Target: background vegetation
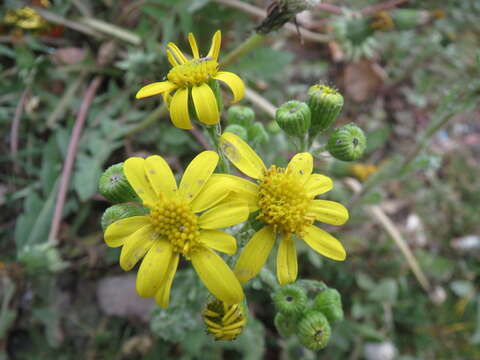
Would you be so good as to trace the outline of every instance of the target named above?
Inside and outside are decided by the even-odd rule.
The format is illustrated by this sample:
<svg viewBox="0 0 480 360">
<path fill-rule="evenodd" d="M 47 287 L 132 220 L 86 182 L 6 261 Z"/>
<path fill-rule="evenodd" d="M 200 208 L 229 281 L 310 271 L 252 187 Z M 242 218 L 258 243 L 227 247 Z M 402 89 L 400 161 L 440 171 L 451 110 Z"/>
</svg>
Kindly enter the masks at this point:
<svg viewBox="0 0 480 360">
<path fill-rule="evenodd" d="M 158 97 L 137 102 L 133 95 L 144 84 L 161 80 L 168 70 L 164 49 L 170 40 L 187 49 L 186 33 L 195 33 L 202 49 L 208 48 L 211 35 L 217 28 L 223 31 L 222 57 L 248 37 L 262 18 L 267 1 L 207 0 L 82 1 L 78 0 L 23 1 L 7 0 L 0 9 L 0 134 L 0 338 L 0 359 L 263 359 L 480 359 L 480 295 L 478 284 L 480 273 L 480 188 L 478 183 L 480 163 L 480 51 L 480 2 L 473 0 L 384 1 L 374 0 L 329 1 L 297 17 L 298 26 L 311 32 L 299 36 L 294 27 L 269 34 L 265 43 L 227 68 L 242 77 L 251 91 L 242 104 L 254 107 L 257 121 L 265 124 L 270 140 L 256 146 L 265 159 L 285 162 L 295 150 L 272 120 L 275 108 L 290 99 L 305 100 L 308 87 L 322 81 L 338 88 L 345 97 L 345 106 L 336 126 L 355 121 L 368 135 L 368 150 L 361 162 L 377 172 L 368 178 L 347 164 L 332 160 L 325 153 L 317 154 L 318 170 L 336 176 L 332 198 L 349 206 L 352 219 L 335 232 L 348 250 L 347 262 L 338 263 L 301 249 L 299 278 L 322 280 L 342 293 L 346 319 L 335 326 L 331 344 L 317 354 L 301 347 L 296 340 L 281 339 L 273 324 L 274 309 L 265 279 L 253 280 L 248 290 L 249 322 L 244 334 L 232 343 L 215 342 L 206 335 L 200 314 L 207 293 L 187 267 L 177 274 L 169 310 L 161 310 L 135 294 L 133 274 L 124 274 L 117 263 L 118 251 L 105 246 L 99 220 L 108 203 L 97 194 L 97 181 L 104 168 L 133 155 L 162 154 L 177 172 L 208 144 L 201 130 L 185 131 L 173 128 Z M 389 12 L 395 7 L 422 10 L 427 17 L 413 27 L 363 35 L 351 22 L 353 10 L 368 17 L 382 9 Z M 6 21 L 8 12 L 29 4 L 41 17 L 33 28 Z M 58 201 L 62 186 L 67 190 L 64 204 Z M 69 149 L 76 140 L 79 146 L 69 155 Z"/>
</svg>

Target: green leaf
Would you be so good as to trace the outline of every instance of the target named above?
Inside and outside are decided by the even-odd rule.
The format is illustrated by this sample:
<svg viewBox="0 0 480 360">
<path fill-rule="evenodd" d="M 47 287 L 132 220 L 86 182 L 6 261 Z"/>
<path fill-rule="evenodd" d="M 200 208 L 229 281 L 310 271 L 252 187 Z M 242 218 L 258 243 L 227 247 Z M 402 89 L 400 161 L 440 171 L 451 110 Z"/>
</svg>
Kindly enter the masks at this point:
<svg viewBox="0 0 480 360">
<path fill-rule="evenodd" d="M 398 292 L 398 287 L 396 281 L 393 279 L 383 279 L 374 289 L 369 292 L 368 297 L 374 301 L 387 303 L 392 304 L 396 303 Z"/>
</svg>

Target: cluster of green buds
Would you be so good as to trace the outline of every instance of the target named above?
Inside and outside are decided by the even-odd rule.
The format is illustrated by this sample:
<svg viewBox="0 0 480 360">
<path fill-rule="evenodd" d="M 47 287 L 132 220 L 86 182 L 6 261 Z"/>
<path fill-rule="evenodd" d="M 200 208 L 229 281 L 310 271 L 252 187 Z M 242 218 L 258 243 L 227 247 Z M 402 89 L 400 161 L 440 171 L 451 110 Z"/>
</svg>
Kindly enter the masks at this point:
<svg viewBox="0 0 480 360">
<path fill-rule="evenodd" d="M 217 340 L 226 340 L 231 341 L 235 340 L 238 335 L 241 334 L 246 324 L 247 320 L 246 314 L 242 304 L 229 305 L 216 299 L 214 299 L 208 302 L 203 312 L 203 319 L 207 329 L 207 333 L 212 335 Z"/>
<path fill-rule="evenodd" d="M 306 287 L 302 286 L 302 280 L 296 283 L 283 286 L 276 290 L 273 295 L 273 299 L 277 313 L 275 317 L 274 322 L 278 332 L 284 337 L 297 336 L 301 344 L 307 348 L 314 351 L 322 349 L 328 345 L 331 334 L 331 323 L 338 321 L 343 319 L 343 310 L 341 301 L 341 297 L 338 291 L 332 288 L 328 288 L 325 284 L 315 281 L 316 285 L 312 288 L 311 286 Z M 307 289 L 314 292 L 310 298 L 307 294 Z"/>
<path fill-rule="evenodd" d="M 147 214 L 148 210 L 142 205 L 140 200 L 126 178 L 123 171 L 123 163 L 118 163 L 107 168 L 101 176 L 99 182 L 99 191 L 101 195 L 114 204 L 105 210 L 101 219 L 101 225 L 104 231 L 109 225 L 118 220 L 134 216 L 141 216 Z"/>
<path fill-rule="evenodd" d="M 246 106 L 234 105 L 229 108 L 227 115 L 227 122 L 228 124 L 224 130 L 224 132 L 229 132 L 233 133 L 241 138 L 245 141 L 251 144 L 260 144 L 268 142 L 269 138 L 269 135 L 262 123 L 255 121 L 255 114 L 252 108 Z"/>
<path fill-rule="evenodd" d="M 343 97 L 339 91 L 329 86 L 322 84 L 318 84 L 310 87 L 308 91 L 308 99 L 306 103 L 294 100 L 288 101 L 277 109 L 275 119 L 279 127 L 289 136 L 295 139 L 299 145 L 300 151 L 308 151 L 312 145 L 317 136 L 328 131 L 338 118 L 343 107 L 344 101 Z M 344 161 L 353 161 L 358 159 L 362 156 L 366 146 L 366 138 L 362 130 L 356 125 L 351 124 L 335 129 L 331 134 L 325 147 L 334 158 Z"/>
</svg>

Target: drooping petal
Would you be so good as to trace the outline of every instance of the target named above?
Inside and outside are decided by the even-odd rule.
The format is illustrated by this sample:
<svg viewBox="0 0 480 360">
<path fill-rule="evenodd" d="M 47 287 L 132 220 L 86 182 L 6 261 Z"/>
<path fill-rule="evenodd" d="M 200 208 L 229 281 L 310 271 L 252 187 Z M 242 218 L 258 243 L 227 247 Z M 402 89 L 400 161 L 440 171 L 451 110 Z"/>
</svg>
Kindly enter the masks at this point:
<svg viewBox="0 0 480 360">
<path fill-rule="evenodd" d="M 182 52 L 174 43 L 170 42 L 167 45 L 168 48 L 172 53 L 176 59 L 179 64 L 183 64 L 187 62 L 188 62 L 188 60 Z"/>
<path fill-rule="evenodd" d="M 201 191 L 190 204 L 192 211 L 195 213 L 201 212 L 216 205 L 227 197 L 231 191 L 228 181 L 222 177 L 217 177 L 216 174 L 212 174 Z"/>
<path fill-rule="evenodd" d="M 220 119 L 219 114 L 217 103 L 215 96 L 211 88 L 206 83 L 200 84 L 202 85 L 192 87 L 192 93 L 193 101 L 196 113 L 199 121 L 205 124 L 210 125 L 214 125 L 218 123 Z"/>
<path fill-rule="evenodd" d="M 157 240 L 149 250 L 146 255 L 141 264 L 137 275 L 136 288 L 139 295 L 143 297 L 152 297 L 158 292 L 167 273 L 168 267 L 173 251 L 173 247 L 168 241 Z"/>
<path fill-rule="evenodd" d="M 308 180 L 312 172 L 313 168 L 313 158 L 311 154 L 307 152 L 299 153 L 294 156 L 290 161 L 287 167 L 287 171 L 289 174 L 293 174 L 298 177 L 300 182 L 303 183 Z"/>
<path fill-rule="evenodd" d="M 155 192 L 151 186 L 145 172 L 145 159 L 138 157 L 131 157 L 126 160 L 123 167 L 124 173 L 128 181 L 139 197 L 145 202 L 149 203 L 153 203 L 156 201 L 157 197 Z"/>
<path fill-rule="evenodd" d="M 146 216 L 135 216 L 116 221 L 107 227 L 104 234 L 104 238 L 106 245 L 113 248 L 117 247 L 122 246 L 125 242 L 127 238 L 138 230 L 143 227 L 151 224 L 150 217 Z"/>
<path fill-rule="evenodd" d="M 345 260 L 346 256 L 346 252 L 342 244 L 335 238 L 331 235 L 325 231 L 320 229 L 314 225 L 308 227 L 304 230 L 303 239 L 309 246 L 317 252 L 327 257 L 332 259 L 341 261 Z"/>
<path fill-rule="evenodd" d="M 313 197 L 324 193 L 330 191 L 333 187 L 333 181 L 329 177 L 319 174 L 312 174 L 307 181 L 305 185 L 306 193 L 307 191 L 308 196 Z"/>
<path fill-rule="evenodd" d="M 265 165 L 262 160 L 248 144 L 235 134 L 226 132 L 220 138 L 220 148 L 231 162 L 241 171 L 252 178 L 257 179 L 261 178 L 266 170 Z"/>
<path fill-rule="evenodd" d="M 152 225 L 148 225 L 143 227 L 137 231 L 127 238 L 122 248 L 120 258 L 120 265 L 123 270 L 128 271 L 132 269 L 135 265 L 145 254 L 152 246 L 157 236 Z"/>
<path fill-rule="evenodd" d="M 220 50 L 221 40 L 221 31 L 217 30 L 213 36 L 211 46 L 209 51 L 207 57 L 211 57 L 215 60 L 218 61 L 219 54 Z"/>
<path fill-rule="evenodd" d="M 214 79 L 219 80 L 223 82 L 228 85 L 232 92 L 234 98 L 232 102 L 235 103 L 242 99 L 244 96 L 245 91 L 245 87 L 243 82 L 240 77 L 233 73 L 229 72 L 218 72 Z"/>
<path fill-rule="evenodd" d="M 157 82 L 149 84 L 143 87 L 137 92 L 135 97 L 138 99 L 147 97 L 155 95 L 162 93 L 169 92 L 178 87 L 177 86 L 177 85 L 169 81 L 163 81 L 161 82 Z"/>
<path fill-rule="evenodd" d="M 166 50 L 167 56 L 167 58 L 169 62 L 172 66 L 173 67 L 180 65 L 176 58 L 174 56 L 172 52 L 168 49 Z"/>
<path fill-rule="evenodd" d="M 170 259 L 170 260 L 165 277 L 162 280 L 161 286 L 155 297 L 156 303 L 163 308 L 167 308 L 169 304 L 170 292 L 174 277 L 178 266 L 179 260 L 179 255 L 175 252 Z"/>
<path fill-rule="evenodd" d="M 146 173 L 151 185 L 158 196 L 163 193 L 168 197 L 172 197 L 177 191 L 177 186 L 175 178 L 168 164 L 161 156 L 156 155 L 147 157 L 145 163 L 145 169 Z"/>
<path fill-rule="evenodd" d="M 243 250 L 238 260 L 234 269 L 235 274 L 241 283 L 244 283 L 257 275 L 265 263 L 274 245 L 276 235 L 275 234 L 272 226 L 266 226 L 253 235 Z"/>
<path fill-rule="evenodd" d="M 199 52 L 195 38 L 193 34 L 191 33 L 188 34 L 188 38 L 192 51 L 192 52 L 194 59 L 199 59 Z"/>
<path fill-rule="evenodd" d="M 186 197 L 190 201 L 194 200 L 197 195 L 198 195 L 209 179 L 218 164 L 219 157 L 217 153 L 213 151 L 204 151 L 195 157 L 188 166 L 184 173 L 179 186 L 179 190 L 180 194 Z"/>
<path fill-rule="evenodd" d="M 198 222 L 199 227 L 203 229 L 213 229 L 222 228 L 238 224 L 248 219 L 249 211 L 247 204 L 243 201 L 239 200 L 232 200 L 223 202 L 200 215 Z"/>
<path fill-rule="evenodd" d="M 244 296 L 242 288 L 239 282 L 232 271 L 223 260 L 221 257 L 211 250 L 205 247 L 199 247 L 191 256 L 191 260 L 192 264 L 200 278 L 207 288 L 215 297 L 229 305 L 237 304 L 241 302 Z"/>
<path fill-rule="evenodd" d="M 281 286 L 292 282 L 296 280 L 298 271 L 297 256 L 295 244 L 293 236 L 284 236 L 281 240 L 278 250 L 277 257 L 276 265 L 277 273 L 277 278 Z"/>
<path fill-rule="evenodd" d="M 232 255 L 236 252 L 237 248 L 236 239 L 231 235 L 219 230 L 202 230 L 199 236 L 199 241 L 207 247 L 224 253 Z"/>
<path fill-rule="evenodd" d="M 214 179 L 217 181 L 221 180 L 225 187 L 234 192 L 244 201 L 247 203 L 250 212 L 256 211 L 258 208 L 258 196 L 259 186 L 251 181 L 242 178 L 237 176 L 226 174 L 212 174 L 210 181 Z"/>
<path fill-rule="evenodd" d="M 183 129 L 193 129 L 190 119 L 188 107 L 188 88 L 183 89 L 178 89 L 173 96 L 169 106 L 172 123 L 178 128 Z"/>
<path fill-rule="evenodd" d="M 313 200 L 308 210 L 308 216 L 314 216 L 315 220 L 317 220 L 328 224 L 335 225 L 342 225 L 348 220 L 349 216 L 348 210 L 341 204 L 337 202 L 325 200 Z"/>
</svg>

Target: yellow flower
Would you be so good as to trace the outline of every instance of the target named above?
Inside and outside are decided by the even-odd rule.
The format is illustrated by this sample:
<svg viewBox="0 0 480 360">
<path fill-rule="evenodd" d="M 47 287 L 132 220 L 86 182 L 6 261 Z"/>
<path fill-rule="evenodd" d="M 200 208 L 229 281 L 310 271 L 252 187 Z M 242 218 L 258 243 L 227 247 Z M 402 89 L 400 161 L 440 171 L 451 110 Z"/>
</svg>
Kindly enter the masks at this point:
<svg viewBox="0 0 480 360">
<path fill-rule="evenodd" d="M 211 47 L 206 57 L 201 57 L 193 34 L 189 33 L 188 37 L 194 59 L 188 59 L 173 42 L 168 44 L 167 57 L 172 67 L 167 76 L 168 81 L 156 82 L 143 87 L 136 93 L 136 98 L 142 98 L 162 93 L 165 100 L 170 98 L 170 92 L 176 90 L 169 104 L 171 120 L 177 128 L 186 129 L 192 129 L 189 113 L 189 99 L 191 95 L 198 120 L 203 123 L 209 125 L 218 124 L 220 117 L 216 99 L 214 93 L 208 83 L 211 79 L 220 80 L 229 86 L 233 94 L 233 103 L 238 101 L 244 97 L 244 83 L 236 74 L 230 72 L 218 71 L 219 66 L 218 62 L 221 40 L 221 33 L 219 29 L 213 36 Z"/>
<path fill-rule="evenodd" d="M 219 159 L 218 154 L 212 151 L 204 151 L 194 158 L 187 168 L 178 187 L 172 172 L 165 160 L 159 156 L 151 156 L 145 159 L 137 157 L 128 158 L 124 164 L 124 172 L 127 179 L 150 212 L 147 216 L 135 216 L 117 221 L 107 227 L 104 237 L 107 245 L 111 247 L 123 246 L 120 258 L 120 265 L 124 271 L 131 270 L 140 259 L 144 258 L 139 268 L 136 285 L 137 291 L 142 298 L 155 296 L 158 304 L 163 307 L 168 307 L 171 286 L 178 264 L 180 255 L 191 262 L 200 278 L 208 289 L 214 296 L 228 304 L 238 304 L 243 298 L 243 290 L 231 269 L 214 250 L 230 254 L 236 253 L 236 241 L 234 237 L 217 229 L 230 226 L 245 221 L 248 217 L 248 208 L 245 202 L 237 199 L 227 187 L 228 183 L 222 178 L 213 173 Z"/>
<path fill-rule="evenodd" d="M 207 332 L 213 335 L 216 340 L 228 340 L 230 341 L 235 340 L 238 335 L 242 333 L 247 321 L 246 315 L 242 304 L 228 305 L 216 299 L 214 299 L 208 303 L 202 314 L 204 322 L 207 327 Z"/>
<path fill-rule="evenodd" d="M 336 202 L 325 200 L 316 200 L 315 197 L 332 189 L 333 185 L 332 180 L 324 175 L 312 174 L 313 166 L 312 154 L 306 152 L 297 154 L 291 159 L 286 169 L 279 168 L 274 165 L 267 169 L 260 157 L 239 137 L 230 133 L 224 133 L 220 139 L 220 147 L 227 157 L 241 172 L 258 181 L 254 183 L 232 175 L 222 175 L 230 183 L 229 187 L 239 192 L 248 203 L 251 211 L 259 211 L 257 218 L 267 225 L 253 235 L 241 253 L 234 270 L 241 283 L 245 282 L 257 275 L 265 263 L 274 245 L 278 234 L 281 238 L 277 254 L 276 265 L 278 282 L 282 285 L 296 280 L 298 268 L 294 235 L 304 241 L 317 252 L 331 259 L 342 260 L 346 258 L 345 249 L 337 239 L 314 225 L 315 220 L 334 225 L 343 225 L 348 219 L 348 211 L 344 206 Z"/>
</svg>

